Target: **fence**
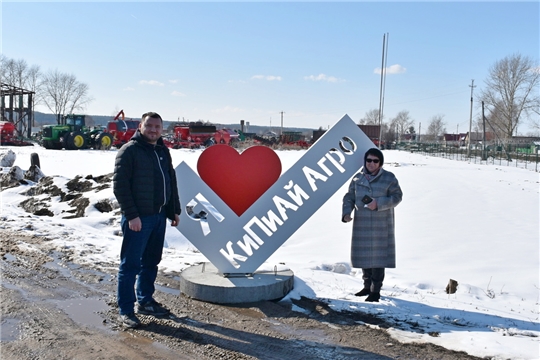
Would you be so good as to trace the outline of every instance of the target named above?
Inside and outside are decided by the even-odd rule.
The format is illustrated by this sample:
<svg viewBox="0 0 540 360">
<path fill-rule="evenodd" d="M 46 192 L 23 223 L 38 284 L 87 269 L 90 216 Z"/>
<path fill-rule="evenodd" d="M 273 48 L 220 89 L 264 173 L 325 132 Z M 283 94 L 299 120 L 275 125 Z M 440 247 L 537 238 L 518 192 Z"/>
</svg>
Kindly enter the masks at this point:
<svg viewBox="0 0 540 360">
<path fill-rule="evenodd" d="M 532 170 L 538 173 L 539 169 L 540 156 L 537 149 L 526 147 L 521 147 L 514 145 L 506 146 L 506 151 L 500 146 L 492 147 L 485 150 L 479 149 L 471 149 L 469 155 L 466 148 L 448 147 L 441 144 L 436 144 L 416 143 L 397 147 L 400 150 L 420 153 L 424 155 L 440 157 L 455 160 L 467 161 L 473 163 L 490 165 L 509 166 L 519 167 Z"/>
</svg>

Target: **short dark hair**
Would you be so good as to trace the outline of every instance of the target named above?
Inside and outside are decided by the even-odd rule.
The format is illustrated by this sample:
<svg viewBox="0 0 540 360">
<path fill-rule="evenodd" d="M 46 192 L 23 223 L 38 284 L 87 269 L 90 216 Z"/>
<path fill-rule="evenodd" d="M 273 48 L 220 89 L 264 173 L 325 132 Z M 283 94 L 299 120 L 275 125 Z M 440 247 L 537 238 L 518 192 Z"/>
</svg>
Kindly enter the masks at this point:
<svg viewBox="0 0 540 360">
<path fill-rule="evenodd" d="M 155 112 L 147 112 L 142 115 L 142 122 L 144 122 L 145 118 L 148 117 L 153 118 L 157 118 L 163 121 L 163 120 L 159 114 Z"/>
</svg>

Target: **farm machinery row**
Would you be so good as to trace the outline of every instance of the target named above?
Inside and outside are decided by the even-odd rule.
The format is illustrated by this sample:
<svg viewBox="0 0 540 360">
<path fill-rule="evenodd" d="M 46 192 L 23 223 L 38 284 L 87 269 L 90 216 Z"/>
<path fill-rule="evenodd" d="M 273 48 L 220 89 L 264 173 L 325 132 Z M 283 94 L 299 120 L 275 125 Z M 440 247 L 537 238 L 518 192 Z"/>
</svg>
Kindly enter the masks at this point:
<svg viewBox="0 0 540 360">
<path fill-rule="evenodd" d="M 119 148 L 130 140 L 140 125 L 140 120 L 126 119 L 123 110 L 115 116 L 113 120 L 108 122 L 106 127 L 98 126 L 88 126 L 90 116 L 69 114 L 62 117 L 60 125 L 44 125 L 41 136 L 41 144 L 48 149 L 60 149 L 64 148 L 68 150 L 86 149 L 107 150 L 113 147 Z M 253 142 L 268 146 L 285 145 L 283 146 L 306 148 L 310 146 L 301 132 L 284 132 L 280 135 L 270 132 L 261 136 L 245 133 L 239 130 L 219 129 L 215 125 L 201 122 L 179 122 L 169 129 L 171 134 L 164 134 L 163 139 L 166 146 L 173 149 L 188 148 L 192 149 L 208 147 L 217 144 L 224 144 L 235 147 L 241 142 L 252 138 Z"/>
<path fill-rule="evenodd" d="M 239 136 L 236 132 L 227 129 L 217 130 L 216 125 L 207 124 L 200 122 L 185 122 L 175 124 L 171 135 L 163 137 L 165 145 L 170 148 L 178 149 L 179 148 L 196 148 L 207 147 L 216 144 L 223 144 L 232 145 L 238 140 Z M 107 132 L 113 136 L 113 146 L 120 147 L 130 140 L 139 126 L 140 121 L 131 119 L 126 120 L 122 110 L 113 120 L 107 124 Z"/>
<path fill-rule="evenodd" d="M 63 117 L 60 125 L 48 125 L 43 128 L 41 144 L 48 149 L 63 149 L 72 150 L 92 148 L 99 150 L 108 150 L 113 146 L 119 148 L 129 141 L 139 127 L 140 120 L 126 119 L 123 110 L 117 114 L 113 120 L 108 122 L 107 127 L 103 128 L 99 126 L 89 127 L 85 115 L 78 115 L 70 114 Z M 165 145 L 173 149 L 183 148 L 197 148 L 206 147 L 216 144 L 234 145 L 236 141 L 239 141 L 240 135 L 234 131 L 227 129 L 217 129 L 215 125 L 198 122 L 191 122 L 187 123 L 178 123 L 174 126 L 172 135 L 164 136 Z"/>
</svg>

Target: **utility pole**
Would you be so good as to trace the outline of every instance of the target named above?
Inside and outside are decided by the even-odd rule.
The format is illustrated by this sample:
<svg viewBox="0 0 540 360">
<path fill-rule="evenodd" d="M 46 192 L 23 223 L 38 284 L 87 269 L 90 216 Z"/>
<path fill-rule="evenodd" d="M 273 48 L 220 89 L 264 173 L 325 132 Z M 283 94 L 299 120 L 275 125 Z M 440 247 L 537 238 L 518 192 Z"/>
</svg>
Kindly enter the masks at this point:
<svg viewBox="0 0 540 360">
<path fill-rule="evenodd" d="M 282 111 L 280 112 L 281 116 L 281 125 L 280 136 L 284 135 L 283 134 L 283 116 L 284 112 Z"/>
<path fill-rule="evenodd" d="M 379 134 L 379 142 L 378 147 L 381 148 L 382 138 L 382 123 L 384 103 L 385 84 L 386 74 L 387 48 L 388 50 L 388 38 L 389 34 L 387 33 L 383 35 L 383 42 L 381 72 L 380 98 L 379 111 L 379 125 L 380 129 Z"/>
<path fill-rule="evenodd" d="M 471 101 L 470 108 L 470 121 L 469 132 L 467 148 L 467 157 L 470 157 L 471 146 L 472 128 L 472 120 L 473 100 L 473 91 L 476 86 L 474 86 L 474 79 L 472 79 L 472 81 L 471 85 L 469 85 L 471 88 L 471 94 L 470 103 Z"/>
<path fill-rule="evenodd" d="M 421 139 L 420 140 L 421 132 L 421 122 L 419 122 L 419 126 L 418 137 L 417 142 L 420 143 Z"/>
<path fill-rule="evenodd" d="M 486 139 L 485 122 L 484 107 L 484 103 L 482 100 L 482 110 L 483 128 L 483 132 L 482 151 L 482 155 L 481 159 L 483 160 L 487 160 L 487 158 L 485 150 L 485 143 Z"/>
</svg>

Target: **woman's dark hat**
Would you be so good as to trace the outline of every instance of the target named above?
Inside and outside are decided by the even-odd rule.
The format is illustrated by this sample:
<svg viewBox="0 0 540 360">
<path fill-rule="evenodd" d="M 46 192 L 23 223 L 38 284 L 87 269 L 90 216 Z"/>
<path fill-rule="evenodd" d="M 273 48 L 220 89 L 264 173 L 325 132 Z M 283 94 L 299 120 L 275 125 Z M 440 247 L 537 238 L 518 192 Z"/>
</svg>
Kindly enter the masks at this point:
<svg viewBox="0 0 540 360">
<path fill-rule="evenodd" d="M 364 165 L 365 167 L 367 156 L 369 155 L 376 156 L 380 161 L 381 168 L 384 162 L 384 157 L 381 151 L 377 148 L 371 148 L 365 153 L 364 160 Z"/>
</svg>

